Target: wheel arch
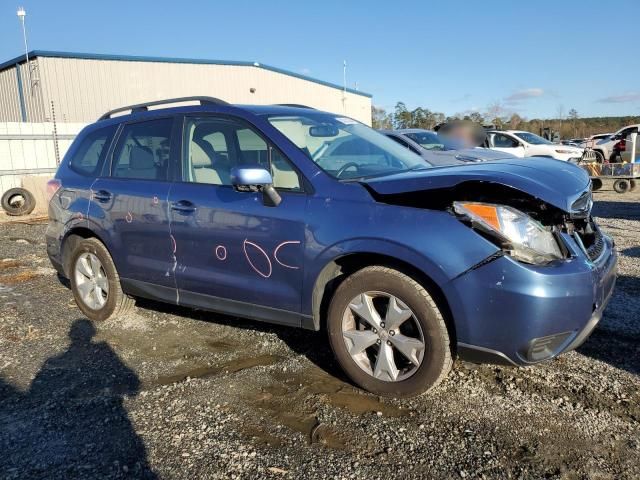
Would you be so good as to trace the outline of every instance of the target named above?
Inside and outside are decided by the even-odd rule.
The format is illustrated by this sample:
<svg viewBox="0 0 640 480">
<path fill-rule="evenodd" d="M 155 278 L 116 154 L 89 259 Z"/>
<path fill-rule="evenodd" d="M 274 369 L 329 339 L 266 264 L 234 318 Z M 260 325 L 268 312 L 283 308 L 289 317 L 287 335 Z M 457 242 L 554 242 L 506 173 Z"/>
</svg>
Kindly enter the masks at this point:
<svg viewBox="0 0 640 480">
<path fill-rule="evenodd" d="M 332 259 L 325 265 L 317 276 L 314 283 L 311 300 L 312 306 L 312 316 L 315 330 L 324 329 L 329 305 L 335 291 L 338 287 L 348 276 L 365 267 L 375 265 L 392 268 L 410 277 L 424 287 L 432 297 L 444 318 L 451 341 L 452 346 L 456 346 L 456 331 L 451 310 L 449 304 L 443 291 L 435 281 L 427 274 L 406 260 L 380 253 L 366 252 L 351 252 Z"/>
<path fill-rule="evenodd" d="M 73 247 L 80 239 L 95 238 L 102 243 L 110 254 L 111 253 L 103 238 L 93 230 L 85 226 L 74 226 L 67 231 L 63 237 L 61 244 L 61 254 L 62 266 L 65 276 L 69 278 L 70 267 L 69 263 L 71 260 L 71 252 L 73 251 Z"/>
</svg>

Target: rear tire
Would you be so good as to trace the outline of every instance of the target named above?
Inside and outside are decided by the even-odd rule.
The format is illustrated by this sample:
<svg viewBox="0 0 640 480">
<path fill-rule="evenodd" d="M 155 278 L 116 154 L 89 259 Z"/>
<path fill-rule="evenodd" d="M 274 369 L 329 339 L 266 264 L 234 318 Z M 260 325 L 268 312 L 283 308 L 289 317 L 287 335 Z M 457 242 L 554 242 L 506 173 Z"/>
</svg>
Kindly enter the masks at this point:
<svg viewBox="0 0 640 480">
<path fill-rule="evenodd" d="M 629 186 L 629 191 L 631 192 L 636 190 L 637 185 L 636 180 L 629 180 L 630 188 Z"/>
<path fill-rule="evenodd" d="M 330 345 L 340 365 L 351 380 L 365 390 L 382 396 L 408 397 L 420 394 L 438 385 L 448 373 L 453 363 L 448 332 L 442 315 L 436 304 L 424 287 L 408 276 L 396 270 L 380 266 L 372 266 L 361 269 L 350 276 L 337 288 L 329 306 L 327 323 Z M 379 368 L 380 358 L 392 359 L 392 363 L 380 362 L 391 368 Z M 373 307 L 374 322 L 367 320 L 368 313 Z M 399 313 L 392 315 L 390 306 L 392 301 Z M 377 329 L 371 325 L 381 320 Z M 370 345 L 360 350 L 360 345 Z"/>
<path fill-rule="evenodd" d="M 8 215 L 17 216 L 27 215 L 33 211 L 36 205 L 35 199 L 29 191 L 23 188 L 13 188 L 6 191 L 3 195 L 1 201 L 2 207 Z"/>
<path fill-rule="evenodd" d="M 605 158 L 602 152 L 598 151 L 594 151 L 596 158 L 596 163 L 600 164 L 604 163 L 604 160 Z"/>
<path fill-rule="evenodd" d="M 127 313 L 135 307 L 135 300 L 125 294 L 122 290 L 118 273 L 111 257 L 105 246 L 97 238 L 87 238 L 76 243 L 71 255 L 69 274 L 73 296 L 79 308 L 90 320 L 101 321 Z"/>
<path fill-rule="evenodd" d="M 617 193 L 622 194 L 626 193 L 630 189 L 630 185 L 628 180 L 622 179 L 617 179 L 613 184 L 613 188 Z"/>
<path fill-rule="evenodd" d="M 599 190 L 602 188 L 603 184 L 602 180 L 595 178 L 593 179 L 592 180 L 592 190 L 594 191 Z"/>
</svg>

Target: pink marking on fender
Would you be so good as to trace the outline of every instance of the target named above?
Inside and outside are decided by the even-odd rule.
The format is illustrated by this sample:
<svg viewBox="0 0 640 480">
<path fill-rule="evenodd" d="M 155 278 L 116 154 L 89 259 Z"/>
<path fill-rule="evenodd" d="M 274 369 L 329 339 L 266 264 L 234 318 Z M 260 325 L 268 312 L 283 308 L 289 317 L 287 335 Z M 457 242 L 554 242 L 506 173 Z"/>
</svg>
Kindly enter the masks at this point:
<svg viewBox="0 0 640 480">
<path fill-rule="evenodd" d="M 281 243 L 275 248 L 273 255 L 275 260 L 282 266 L 286 268 L 293 269 L 299 269 L 299 267 L 298 266 L 294 266 L 283 263 L 278 257 L 278 251 L 284 246 L 288 244 L 299 244 L 302 242 L 298 241 L 285 241 Z"/>
<path fill-rule="evenodd" d="M 265 278 L 269 278 L 272 273 L 272 265 L 269 257 L 262 247 L 252 242 L 245 239 L 243 243 L 243 250 L 246 258 L 249 264 L 256 273 Z M 251 261 L 247 252 L 246 245 L 251 245 L 260 251 L 266 259 L 268 263 L 269 267 L 268 274 L 261 272 Z"/>
<path fill-rule="evenodd" d="M 131 212 L 127 212 L 125 219 L 127 223 L 132 223 L 133 219 L 133 216 Z"/>
<path fill-rule="evenodd" d="M 177 250 L 177 246 L 176 241 L 173 235 L 171 233 L 170 235 L 170 239 L 172 243 L 172 253 L 175 254 Z"/>
<path fill-rule="evenodd" d="M 215 249 L 215 254 L 218 260 L 222 261 L 226 260 L 227 256 L 227 248 L 222 245 L 218 245 Z"/>
</svg>

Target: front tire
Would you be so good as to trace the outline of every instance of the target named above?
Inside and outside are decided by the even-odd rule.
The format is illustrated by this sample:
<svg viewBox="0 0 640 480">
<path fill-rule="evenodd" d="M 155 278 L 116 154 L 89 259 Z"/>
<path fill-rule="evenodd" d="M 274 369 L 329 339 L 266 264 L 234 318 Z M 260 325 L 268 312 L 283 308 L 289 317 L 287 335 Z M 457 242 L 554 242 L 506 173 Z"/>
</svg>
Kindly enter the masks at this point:
<svg viewBox="0 0 640 480">
<path fill-rule="evenodd" d="M 87 238 L 77 243 L 72 253 L 70 265 L 70 282 L 75 301 L 81 311 L 90 319 L 96 321 L 102 321 L 120 315 L 128 313 L 135 305 L 135 301 L 122 291 L 119 277 L 112 259 L 106 247 L 96 238 Z"/>
<path fill-rule="evenodd" d="M 327 324 L 330 344 L 339 363 L 350 379 L 365 390 L 383 396 L 406 397 L 414 396 L 433 388 L 448 374 L 452 364 L 449 335 L 442 315 L 435 302 L 424 287 L 408 276 L 396 270 L 380 266 L 362 268 L 350 276 L 337 288 L 329 307 Z"/>
</svg>

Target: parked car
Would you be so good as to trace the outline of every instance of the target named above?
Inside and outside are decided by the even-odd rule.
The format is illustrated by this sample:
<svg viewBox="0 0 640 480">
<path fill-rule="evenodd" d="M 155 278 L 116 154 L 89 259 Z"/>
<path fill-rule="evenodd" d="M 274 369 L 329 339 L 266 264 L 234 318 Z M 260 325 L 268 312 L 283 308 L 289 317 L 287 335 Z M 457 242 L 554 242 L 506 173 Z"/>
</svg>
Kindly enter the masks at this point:
<svg viewBox="0 0 640 480">
<path fill-rule="evenodd" d="M 77 306 L 90 320 L 101 321 L 128 312 L 138 297 L 313 330 L 325 329 L 335 357 L 348 376 L 360 387 L 380 395 L 409 396 L 430 389 L 446 376 L 455 358 L 512 365 L 531 365 L 580 346 L 596 326 L 615 286 L 617 256 L 611 239 L 600 231 L 590 214 L 592 201 L 588 174 L 576 166 L 545 159 L 535 161 L 513 159 L 436 168 L 383 135 L 350 118 L 300 106 L 234 106 L 217 99 L 197 97 L 200 105 L 169 107 L 171 100 L 122 108 L 106 114 L 79 134 L 50 183 L 49 225 L 46 231 L 47 252 L 54 267 L 69 280 Z"/>
<path fill-rule="evenodd" d="M 632 133 L 637 133 L 640 126 L 640 124 L 634 124 L 621 128 L 613 134 L 600 140 L 593 146 L 593 150 L 603 157 L 606 160 L 614 162 L 620 161 L 620 153 L 624 146 L 624 142 L 620 142 L 625 139 Z"/>
<path fill-rule="evenodd" d="M 505 152 L 499 152 L 480 147 L 472 148 L 462 148 L 451 141 L 433 131 L 420 129 L 401 129 L 399 130 L 378 130 L 383 134 L 390 138 L 401 145 L 405 148 L 419 155 L 429 163 L 434 166 L 452 165 L 459 164 L 467 164 L 470 162 L 476 162 L 509 158 L 515 158 L 514 156 Z"/>
<path fill-rule="evenodd" d="M 584 149 L 565 145 L 555 144 L 539 136 L 529 132 L 515 130 L 495 131 L 488 131 L 485 146 L 492 149 L 509 153 L 521 158 L 528 157 L 546 157 L 576 163 L 582 156 Z"/>
<path fill-rule="evenodd" d="M 560 142 L 562 145 L 566 145 L 578 147 L 586 141 L 586 139 L 584 138 L 576 138 L 572 139 L 569 139 L 563 140 Z"/>
</svg>

